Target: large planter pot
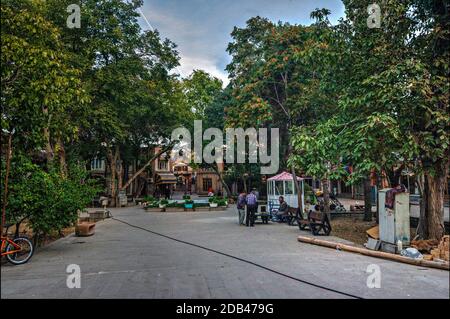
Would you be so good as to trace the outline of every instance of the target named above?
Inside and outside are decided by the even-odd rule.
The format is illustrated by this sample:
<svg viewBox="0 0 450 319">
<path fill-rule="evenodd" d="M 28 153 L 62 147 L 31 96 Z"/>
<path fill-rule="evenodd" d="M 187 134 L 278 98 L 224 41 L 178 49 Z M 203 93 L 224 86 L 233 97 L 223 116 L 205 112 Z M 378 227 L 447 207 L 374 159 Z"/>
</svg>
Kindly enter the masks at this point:
<svg viewBox="0 0 450 319">
<path fill-rule="evenodd" d="M 159 204 L 159 208 L 162 209 L 166 208 L 166 204 Z"/>
<path fill-rule="evenodd" d="M 217 208 L 218 207 L 218 203 L 209 203 L 210 207 L 213 208 Z"/>
<path fill-rule="evenodd" d="M 192 203 L 190 204 L 186 204 L 183 206 L 187 209 L 193 209 L 193 205 L 195 204 Z"/>
</svg>

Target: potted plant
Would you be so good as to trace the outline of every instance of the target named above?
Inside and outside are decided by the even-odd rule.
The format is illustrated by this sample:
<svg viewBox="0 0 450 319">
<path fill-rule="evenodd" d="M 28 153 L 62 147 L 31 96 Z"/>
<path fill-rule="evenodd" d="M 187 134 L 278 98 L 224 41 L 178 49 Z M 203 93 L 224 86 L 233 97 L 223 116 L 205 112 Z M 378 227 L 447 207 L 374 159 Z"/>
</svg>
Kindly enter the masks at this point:
<svg viewBox="0 0 450 319">
<path fill-rule="evenodd" d="M 170 202 L 166 199 L 163 199 L 159 201 L 159 208 L 162 208 L 160 209 L 166 208 L 166 207 L 169 203 Z"/>
<path fill-rule="evenodd" d="M 214 208 L 217 207 L 218 207 L 218 198 L 216 196 L 212 196 L 208 199 L 210 207 Z"/>
<path fill-rule="evenodd" d="M 225 199 L 218 199 L 217 201 L 217 205 L 221 207 L 226 207 L 227 205 L 227 203 Z"/>
<path fill-rule="evenodd" d="M 149 203 L 157 201 L 156 198 L 150 195 L 146 195 L 143 197 L 143 201 L 147 203 Z"/>
<path fill-rule="evenodd" d="M 196 211 L 209 211 L 210 207 L 209 203 L 201 202 L 196 202 L 198 203 L 194 203 L 195 212 Z"/>
<path fill-rule="evenodd" d="M 159 212 L 161 211 L 161 207 L 160 209 L 158 201 L 152 201 L 154 202 L 147 203 L 147 205 L 145 207 L 146 211 L 153 212 Z"/>
<path fill-rule="evenodd" d="M 184 206 L 187 209 L 193 209 L 194 205 L 194 201 L 189 198 L 190 199 L 185 199 Z"/>
<path fill-rule="evenodd" d="M 166 213 L 167 211 L 174 212 L 181 212 L 185 210 L 184 203 L 180 203 L 176 201 L 173 201 L 166 205 Z"/>
</svg>

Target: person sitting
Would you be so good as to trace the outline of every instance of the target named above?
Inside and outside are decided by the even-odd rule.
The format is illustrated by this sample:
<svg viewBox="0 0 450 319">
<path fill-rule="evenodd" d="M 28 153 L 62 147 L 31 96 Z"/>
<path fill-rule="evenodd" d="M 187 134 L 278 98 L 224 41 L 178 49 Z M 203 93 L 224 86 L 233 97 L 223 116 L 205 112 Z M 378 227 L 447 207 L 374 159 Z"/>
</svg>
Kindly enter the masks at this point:
<svg viewBox="0 0 450 319">
<path fill-rule="evenodd" d="M 277 221 L 282 222 L 288 214 L 288 211 L 289 207 L 285 200 L 283 196 L 281 196 L 280 195 L 279 200 L 280 205 L 278 210 L 276 213 L 276 217 Z"/>
</svg>

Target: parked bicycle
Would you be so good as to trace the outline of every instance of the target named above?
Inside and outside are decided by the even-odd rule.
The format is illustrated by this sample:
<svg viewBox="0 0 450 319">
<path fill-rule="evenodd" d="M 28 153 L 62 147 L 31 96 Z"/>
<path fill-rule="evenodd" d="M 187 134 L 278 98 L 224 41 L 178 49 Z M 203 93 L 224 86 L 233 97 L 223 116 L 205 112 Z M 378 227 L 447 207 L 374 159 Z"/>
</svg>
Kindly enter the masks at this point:
<svg viewBox="0 0 450 319">
<path fill-rule="evenodd" d="M 29 261 L 33 254 L 34 250 L 33 244 L 28 238 L 24 237 L 17 237 L 13 239 L 10 239 L 6 236 L 1 235 L 1 257 L 6 256 L 7 260 L 13 264 L 16 265 L 24 264 Z"/>
</svg>

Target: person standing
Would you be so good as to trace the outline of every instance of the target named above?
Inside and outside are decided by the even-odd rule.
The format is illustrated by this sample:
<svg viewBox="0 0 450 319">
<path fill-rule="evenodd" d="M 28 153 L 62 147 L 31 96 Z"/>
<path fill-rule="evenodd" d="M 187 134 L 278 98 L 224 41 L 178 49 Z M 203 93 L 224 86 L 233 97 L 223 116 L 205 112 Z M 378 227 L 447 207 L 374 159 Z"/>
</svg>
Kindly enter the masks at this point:
<svg viewBox="0 0 450 319">
<path fill-rule="evenodd" d="M 171 191 L 169 185 L 166 185 L 165 188 L 165 199 L 169 200 L 171 196 Z"/>
<path fill-rule="evenodd" d="M 255 214 L 257 210 L 257 199 L 254 193 L 249 193 L 246 197 L 247 210 L 246 221 L 246 226 L 249 227 L 249 226 L 252 227 L 254 226 Z"/>
<path fill-rule="evenodd" d="M 244 225 L 245 213 L 246 198 L 246 194 L 243 190 L 238 197 L 237 201 L 237 205 L 239 220 L 239 225 Z"/>
<path fill-rule="evenodd" d="M 252 192 L 256 197 L 257 200 L 259 200 L 259 191 L 256 189 L 258 188 L 254 188 L 253 187 Z"/>
</svg>

